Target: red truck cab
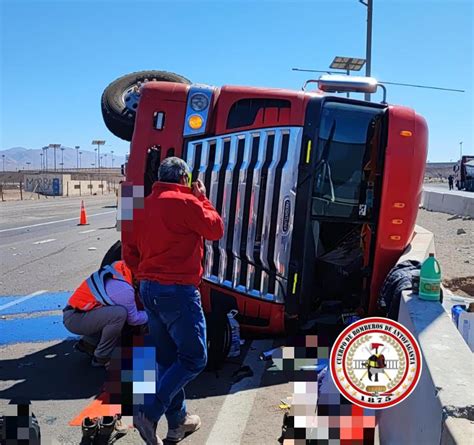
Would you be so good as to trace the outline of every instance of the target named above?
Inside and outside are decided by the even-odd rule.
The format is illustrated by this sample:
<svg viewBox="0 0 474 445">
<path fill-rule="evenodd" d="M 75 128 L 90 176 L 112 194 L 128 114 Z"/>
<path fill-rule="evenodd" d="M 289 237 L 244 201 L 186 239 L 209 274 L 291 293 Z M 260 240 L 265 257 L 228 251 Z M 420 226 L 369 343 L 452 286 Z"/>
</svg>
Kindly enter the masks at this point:
<svg viewBox="0 0 474 445">
<path fill-rule="evenodd" d="M 223 218 L 226 233 L 220 241 L 205 243 L 204 275 L 201 287 L 203 305 L 206 312 L 238 309 L 242 331 L 269 334 L 282 334 L 289 319 L 304 323 L 333 301 L 345 312 L 357 311 L 366 315 L 375 313 L 377 299 L 383 280 L 411 241 L 421 194 L 427 150 L 427 127 L 424 119 L 407 107 L 369 102 L 314 92 L 235 86 L 216 87 L 168 82 L 148 82 L 141 88 L 129 158 L 122 190 L 122 240 L 125 244 L 133 229 L 133 220 L 143 217 L 143 198 L 151 191 L 150 164 L 155 166 L 168 155 L 184 158 L 191 168 L 194 180 L 200 178 L 206 186 L 209 198 Z"/>
</svg>

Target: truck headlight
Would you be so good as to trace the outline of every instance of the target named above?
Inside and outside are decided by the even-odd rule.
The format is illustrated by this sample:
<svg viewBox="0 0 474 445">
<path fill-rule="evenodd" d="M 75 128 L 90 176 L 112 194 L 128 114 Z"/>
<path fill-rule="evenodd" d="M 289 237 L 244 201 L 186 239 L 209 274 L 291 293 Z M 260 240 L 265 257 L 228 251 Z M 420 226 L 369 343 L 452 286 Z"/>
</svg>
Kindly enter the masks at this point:
<svg viewBox="0 0 474 445">
<path fill-rule="evenodd" d="M 207 96 L 201 93 L 197 93 L 193 95 L 192 95 L 189 103 L 192 110 L 197 112 L 205 110 L 209 105 L 209 101 Z"/>
</svg>

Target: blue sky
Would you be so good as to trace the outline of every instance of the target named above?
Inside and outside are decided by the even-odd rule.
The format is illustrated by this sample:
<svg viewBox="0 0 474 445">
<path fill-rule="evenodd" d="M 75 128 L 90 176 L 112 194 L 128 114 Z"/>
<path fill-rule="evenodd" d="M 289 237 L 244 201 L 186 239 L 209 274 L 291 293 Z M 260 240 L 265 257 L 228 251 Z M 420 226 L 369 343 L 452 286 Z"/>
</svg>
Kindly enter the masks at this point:
<svg viewBox="0 0 474 445">
<path fill-rule="evenodd" d="M 54 143 L 91 149 L 91 139 L 106 139 L 108 148 L 120 153 L 128 152 L 128 144 L 112 136 L 104 126 L 100 110 L 100 97 L 105 86 L 124 73 L 146 69 L 162 69 L 180 73 L 194 81 L 216 85 L 233 84 L 291 88 L 298 89 L 311 74 L 291 72 L 292 67 L 325 69 L 335 55 L 365 57 L 365 7 L 356 0 L 308 1 L 192 1 L 48 1 L 0 0 L 1 14 L 1 130 L 0 150 L 16 146 L 35 148 Z M 372 74 L 381 80 L 458 88 L 468 90 L 464 94 L 388 86 L 388 102 L 413 107 L 427 119 L 430 130 L 429 161 L 458 159 L 459 141 L 463 141 L 464 153 L 473 152 L 473 0 L 430 1 L 426 0 L 374 0 L 373 55 Z"/>
</svg>

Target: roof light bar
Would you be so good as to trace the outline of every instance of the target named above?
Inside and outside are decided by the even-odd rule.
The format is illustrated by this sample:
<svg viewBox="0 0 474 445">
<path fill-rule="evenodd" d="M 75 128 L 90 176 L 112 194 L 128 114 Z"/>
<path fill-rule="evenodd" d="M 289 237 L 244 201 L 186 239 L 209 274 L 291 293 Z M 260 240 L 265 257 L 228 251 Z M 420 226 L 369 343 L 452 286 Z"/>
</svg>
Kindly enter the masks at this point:
<svg viewBox="0 0 474 445">
<path fill-rule="evenodd" d="M 375 93 L 379 84 L 375 78 L 369 77 L 338 75 L 322 75 L 318 81 L 318 87 L 321 91 L 333 93 L 342 92 L 352 92 L 371 93 Z"/>
</svg>

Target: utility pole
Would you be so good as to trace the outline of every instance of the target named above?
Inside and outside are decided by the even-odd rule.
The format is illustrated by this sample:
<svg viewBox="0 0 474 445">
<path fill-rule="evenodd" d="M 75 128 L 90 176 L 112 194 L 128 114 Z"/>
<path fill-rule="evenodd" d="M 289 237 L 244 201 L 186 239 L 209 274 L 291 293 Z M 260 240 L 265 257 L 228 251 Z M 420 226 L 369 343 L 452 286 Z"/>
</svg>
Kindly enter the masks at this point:
<svg viewBox="0 0 474 445">
<path fill-rule="evenodd" d="M 460 160 L 462 159 L 463 153 L 462 147 L 463 143 L 463 141 L 461 141 L 459 142 L 460 146 Z"/>
<path fill-rule="evenodd" d="M 75 147 L 76 151 L 76 168 L 79 169 L 79 152 L 80 146 L 76 145 Z"/>
<path fill-rule="evenodd" d="M 371 64 L 372 42 L 372 27 L 373 5 L 373 0 L 359 0 L 360 3 L 367 7 L 367 20 L 366 43 L 366 76 L 369 77 L 371 76 Z M 365 100 L 370 102 L 370 93 L 365 93 Z"/>
</svg>

